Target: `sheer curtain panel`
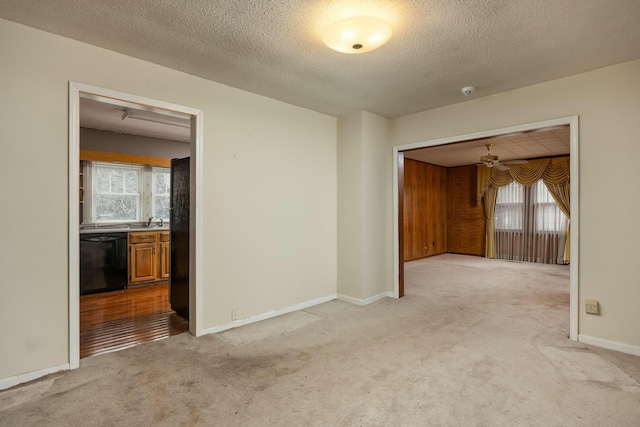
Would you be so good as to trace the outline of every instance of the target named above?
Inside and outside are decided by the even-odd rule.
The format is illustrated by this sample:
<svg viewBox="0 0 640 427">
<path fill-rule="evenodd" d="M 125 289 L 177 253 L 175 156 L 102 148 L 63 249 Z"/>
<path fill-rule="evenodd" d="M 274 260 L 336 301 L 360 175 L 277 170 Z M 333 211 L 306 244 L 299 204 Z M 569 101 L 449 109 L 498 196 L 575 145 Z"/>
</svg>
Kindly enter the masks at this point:
<svg viewBox="0 0 640 427">
<path fill-rule="evenodd" d="M 498 189 L 495 211 L 495 250 L 496 258 L 532 262 L 555 264 L 563 264 L 568 224 L 568 219 L 558 206 L 542 180 L 531 186 L 524 186 L 514 181 L 510 184 Z"/>
</svg>

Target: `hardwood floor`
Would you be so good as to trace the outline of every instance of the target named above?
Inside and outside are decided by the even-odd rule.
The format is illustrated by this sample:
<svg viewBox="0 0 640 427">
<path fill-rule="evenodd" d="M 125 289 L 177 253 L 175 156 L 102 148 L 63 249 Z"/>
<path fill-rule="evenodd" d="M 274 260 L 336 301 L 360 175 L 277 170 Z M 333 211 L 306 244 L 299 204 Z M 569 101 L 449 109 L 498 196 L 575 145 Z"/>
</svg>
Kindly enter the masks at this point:
<svg viewBox="0 0 640 427">
<path fill-rule="evenodd" d="M 168 283 L 112 292 L 80 296 L 80 354 L 81 358 L 123 349 L 143 343 L 161 339 L 188 331 L 188 322 L 171 310 L 168 300 Z"/>
</svg>

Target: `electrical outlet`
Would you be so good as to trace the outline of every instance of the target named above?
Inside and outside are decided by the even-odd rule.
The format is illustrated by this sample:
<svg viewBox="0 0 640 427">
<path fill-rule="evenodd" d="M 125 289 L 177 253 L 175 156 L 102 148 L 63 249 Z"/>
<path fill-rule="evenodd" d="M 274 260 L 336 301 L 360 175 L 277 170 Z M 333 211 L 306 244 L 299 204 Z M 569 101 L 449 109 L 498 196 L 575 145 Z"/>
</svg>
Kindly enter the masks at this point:
<svg viewBox="0 0 640 427">
<path fill-rule="evenodd" d="M 238 320 L 239 318 L 239 309 L 237 308 L 233 308 L 231 312 L 232 321 Z"/>
<path fill-rule="evenodd" d="M 587 314 L 593 314 L 598 315 L 599 313 L 599 304 L 597 300 L 585 300 L 585 310 Z"/>
</svg>

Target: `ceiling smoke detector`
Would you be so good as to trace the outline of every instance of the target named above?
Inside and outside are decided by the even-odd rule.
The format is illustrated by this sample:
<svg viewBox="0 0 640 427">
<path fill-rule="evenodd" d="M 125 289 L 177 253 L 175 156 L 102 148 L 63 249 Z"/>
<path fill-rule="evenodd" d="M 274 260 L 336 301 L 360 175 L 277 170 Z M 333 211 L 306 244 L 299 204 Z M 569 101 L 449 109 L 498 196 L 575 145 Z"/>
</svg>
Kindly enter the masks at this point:
<svg viewBox="0 0 640 427">
<path fill-rule="evenodd" d="M 466 96 L 470 96 L 474 94 L 476 89 L 474 86 L 466 86 L 461 89 L 462 94 Z"/>
</svg>

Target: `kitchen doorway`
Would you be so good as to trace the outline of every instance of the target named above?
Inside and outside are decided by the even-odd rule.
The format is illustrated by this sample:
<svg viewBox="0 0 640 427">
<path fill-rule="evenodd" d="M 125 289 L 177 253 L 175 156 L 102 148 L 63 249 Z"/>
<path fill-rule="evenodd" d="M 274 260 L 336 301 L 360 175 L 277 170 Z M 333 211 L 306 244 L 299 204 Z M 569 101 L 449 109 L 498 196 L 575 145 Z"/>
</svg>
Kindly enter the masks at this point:
<svg viewBox="0 0 640 427">
<path fill-rule="evenodd" d="M 403 237 L 403 206 L 404 165 L 405 159 L 404 152 L 421 148 L 434 147 L 465 142 L 520 132 L 528 132 L 538 129 L 569 125 L 570 132 L 570 152 L 571 184 L 571 251 L 569 297 L 569 338 L 576 341 L 578 336 L 578 309 L 579 233 L 579 197 L 578 116 L 568 117 L 482 132 L 398 146 L 393 147 L 393 199 L 394 273 L 394 294 L 397 299 L 404 295 L 404 260 Z"/>
<path fill-rule="evenodd" d="M 80 324 L 88 319 L 85 308 L 108 303 L 131 307 L 125 298 L 135 298 L 139 302 L 146 298 L 147 303 L 137 304 L 152 312 L 144 314 L 148 324 L 164 322 L 175 330 L 188 329 L 195 336 L 201 335 L 202 327 L 201 294 L 201 243 L 197 238 L 197 230 L 201 228 L 201 214 L 200 210 L 202 171 L 202 112 L 196 109 L 83 84 L 70 82 L 69 89 L 69 240 L 69 362 L 72 369 L 79 367 L 80 353 Z M 145 212 L 144 221 L 136 221 L 129 224 L 116 224 L 124 228 L 131 227 L 124 234 L 122 229 L 109 230 L 109 234 L 128 236 L 128 251 L 132 249 L 133 243 L 140 245 L 134 247 L 139 255 L 134 279 L 130 264 L 127 291 L 109 292 L 102 294 L 84 295 L 82 318 L 80 313 L 81 267 L 80 238 L 87 230 L 80 231 L 79 224 L 88 213 L 81 203 L 83 171 L 81 167 L 80 128 L 81 99 L 100 99 L 101 101 L 124 108 L 124 113 L 120 119 L 124 122 L 127 114 L 143 113 L 141 120 L 156 121 L 160 115 L 164 123 L 170 117 L 187 118 L 186 125 L 189 131 L 188 141 L 189 145 L 187 161 L 190 165 L 189 211 L 188 236 L 188 265 L 182 268 L 188 270 L 187 291 L 188 309 L 182 313 L 186 318 L 181 325 L 178 316 L 167 316 L 163 319 L 154 319 L 153 311 L 164 310 L 162 304 L 167 304 L 168 283 L 162 275 L 163 270 L 168 276 L 168 266 L 160 269 L 165 248 L 168 252 L 168 233 L 162 219 L 154 221 L 148 212 L 155 212 L 155 206 L 146 211 L 143 205 L 135 208 Z M 153 184 L 140 178 L 140 185 L 146 188 Z M 131 282 L 139 279 L 145 286 L 133 287 Z M 153 165 L 153 161 L 143 159 L 138 162 Z M 151 203 L 146 196 L 139 199 L 146 203 Z M 96 228 L 100 228 L 100 221 L 92 221 Z M 95 215 L 96 207 L 92 205 L 90 214 Z M 146 268 L 156 276 L 149 277 Z M 138 220 L 143 218 L 138 211 Z M 131 158 L 141 157 L 139 153 Z M 170 259 L 167 254 L 165 264 Z M 154 241 L 144 240 L 153 237 Z"/>
</svg>

